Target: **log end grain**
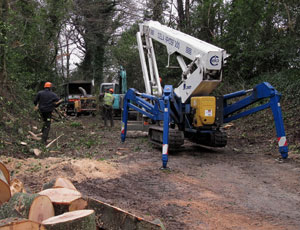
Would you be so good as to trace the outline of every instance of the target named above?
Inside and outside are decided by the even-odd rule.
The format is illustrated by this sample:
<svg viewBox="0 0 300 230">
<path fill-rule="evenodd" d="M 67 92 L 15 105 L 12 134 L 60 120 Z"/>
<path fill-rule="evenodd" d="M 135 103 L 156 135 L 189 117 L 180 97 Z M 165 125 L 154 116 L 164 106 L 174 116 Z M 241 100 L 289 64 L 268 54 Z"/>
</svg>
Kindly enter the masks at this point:
<svg viewBox="0 0 300 230">
<path fill-rule="evenodd" d="M 29 213 L 28 219 L 40 223 L 46 219 L 47 219 L 54 216 L 54 209 L 53 205 L 51 201 L 48 196 L 43 195 L 39 195 L 41 196 L 37 196 L 32 203 L 30 208 Z"/>
<path fill-rule="evenodd" d="M 0 205 L 8 201 L 11 197 L 11 193 L 9 184 L 7 182 L 0 179 Z"/>
<path fill-rule="evenodd" d="M 44 195 L 48 196 L 53 203 L 58 204 L 69 204 L 73 201 L 79 198 L 81 198 L 81 193 L 77 191 L 71 189 L 65 188 L 50 188 L 52 189 L 47 189 L 40 192 L 39 193 L 40 195 Z"/>
</svg>

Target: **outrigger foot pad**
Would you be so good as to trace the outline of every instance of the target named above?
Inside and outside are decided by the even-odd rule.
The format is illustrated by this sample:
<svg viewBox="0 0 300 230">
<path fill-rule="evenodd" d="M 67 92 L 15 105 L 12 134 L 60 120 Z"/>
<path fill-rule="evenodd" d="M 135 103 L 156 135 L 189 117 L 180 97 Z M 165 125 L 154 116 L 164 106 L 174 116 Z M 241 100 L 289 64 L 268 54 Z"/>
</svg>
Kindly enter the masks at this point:
<svg viewBox="0 0 300 230">
<path fill-rule="evenodd" d="M 171 171 L 171 168 L 166 166 L 167 167 L 162 166 L 161 168 L 160 166 L 160 170 L 164 170 Z"/>
</svg>

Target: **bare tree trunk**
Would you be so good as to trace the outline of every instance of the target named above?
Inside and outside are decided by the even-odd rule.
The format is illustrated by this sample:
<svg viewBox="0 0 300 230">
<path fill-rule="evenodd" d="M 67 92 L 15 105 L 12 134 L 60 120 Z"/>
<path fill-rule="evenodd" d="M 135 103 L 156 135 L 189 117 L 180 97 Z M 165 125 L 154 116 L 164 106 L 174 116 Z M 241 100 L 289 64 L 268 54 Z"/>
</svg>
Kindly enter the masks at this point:
<svg viewBox="0 0 300 230">
<path fill-rule="evenodd" d="M 190 2 L 189 0 L 185 0 L 185 20 L 186 28 L 189 32 L 190 28 Z"/>
<path fill-rule="evenodd" d="M 67 55 L 66 53 L 67 60 L 66 67 L 67 75 L 67 79 L 71 78 L 70 77 L 70 60 L 69 45 L 69 32 L 66 36 L 66 43 L 67 53 L 66 51 Z"/>
<path fill-rule="evenodd" d="M 183 0 L 177 0 L 177 5 L 178 9 L 177 7 L 178 13 L 178 19 L 179 17 L 178 23 L 179 29 L 182 30 L 185 28 L 185 17 L 183 4 Z"/>
<path fill-rule="evenodd" d="M 171 5 L 170 9 L 169 13 L 170 11 L 169 15 L 169 19 L 168 26 L 170 27 L 172 23 L 172 16 L 173 4 L 173 0 L 171 0 L 171 2 L 170 7 Z"/>
<path fill-rule="evenodd" d="M 286 3 L 283 3 L 287 14 L 288 24 L 287 22 L 288 26 L 288 29 L 292 31 L 294 31 L 294 29 L 293 22 L 292 22 L 290 14 L 289 9 Z"/>
<path fill-rule="evenodd" d="M 61 72 L 63 79 L 65 79 L 64 68 L 63 53 L 64 55 L 63 45 L 61 41 L 59 39 L 60 51 L 60 56 L 59 56 L 61 64 Z"/>
<path fill-rule="evenodd" d="M 163 18 L 163 0 L 152 0 L 153 2 L 152 1 L 153 7 L 153 18 L 152 18 L 153 20 L 162 22 Z"/>
</svg>

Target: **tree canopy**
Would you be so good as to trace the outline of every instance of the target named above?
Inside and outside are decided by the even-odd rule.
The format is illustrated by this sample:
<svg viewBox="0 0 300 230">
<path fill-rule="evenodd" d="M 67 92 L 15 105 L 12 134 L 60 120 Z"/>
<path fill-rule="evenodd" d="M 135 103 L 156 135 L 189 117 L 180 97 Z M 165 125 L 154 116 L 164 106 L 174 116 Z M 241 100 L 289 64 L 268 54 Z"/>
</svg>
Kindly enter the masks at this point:
<svg viewBox="0 0 300 230">
<path fill-rule="evenodd" d="M 284 71 L 288 69 L 299 70 L 300 36 L 300 2 L 291 0 L 259 0 L 255 1 L 239 0 L 224 1 L 220 0 L 171 1 L 157 0 L 142 1 L 138 4 L 130 0 L 28 0 L 15 1 L 11 0 L 2 0 L 0 14 L 0 79 L 2 83 L 13 81 L 20 82 L 28 89 L 37 88 L 44 81 L 62 82 L 77 78 L 88 80 L 94 79 L 99 84 L 116 71 L 120 65 L 124 66 L 128 74 L 129 82 L 129 87 L 136 87 L 141 79 L 141 70 L 135 35 L 138 29 L 137 24 L 143 20 L 155 20 L 225 49 L 230 55 L 227 62 L 226 73 L 228 79 L 250 79 L 261 74 Z M 167 57 L 164 47 L 159 44 L 155 44 L 158 64 L 161 75 L 173 84 L 180 76 L 178 71 L 165 69 Z M 75 55 L 80 56 L 75 68 L 71 69 L 71 62 Z"/>
</svg>

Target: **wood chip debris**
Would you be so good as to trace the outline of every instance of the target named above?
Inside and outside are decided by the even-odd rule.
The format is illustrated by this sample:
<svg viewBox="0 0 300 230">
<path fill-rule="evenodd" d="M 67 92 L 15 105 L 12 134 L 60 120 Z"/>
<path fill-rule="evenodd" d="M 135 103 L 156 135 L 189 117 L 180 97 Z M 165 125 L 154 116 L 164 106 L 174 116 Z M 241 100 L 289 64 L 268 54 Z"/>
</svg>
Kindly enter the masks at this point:
<svg viewBox="0 0 300 230">
<path fill-rule="evenodd" d="M 235 125 L 233 123 L 229 123 L 223 126 L 225 127 L 222 128 L 226 129 L 229 129 Z"/>
<path fill-rule="evenodd" d="M 42 151 L 36 148 L 34 150 L 33 148 L 33 153 L 37 156 L 39 156 L 42 152 Z"/>
</svg>

